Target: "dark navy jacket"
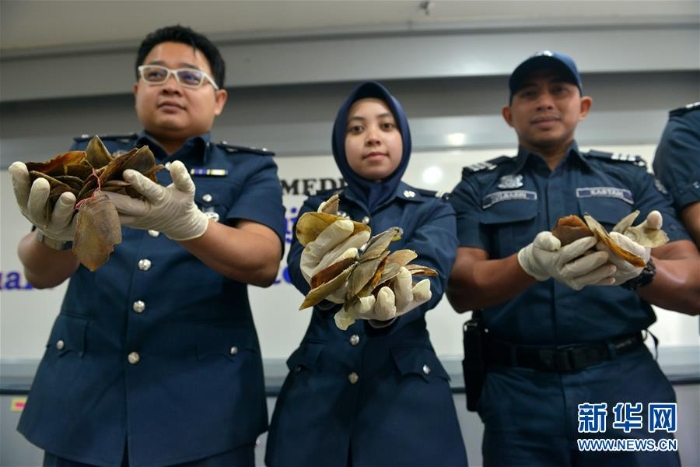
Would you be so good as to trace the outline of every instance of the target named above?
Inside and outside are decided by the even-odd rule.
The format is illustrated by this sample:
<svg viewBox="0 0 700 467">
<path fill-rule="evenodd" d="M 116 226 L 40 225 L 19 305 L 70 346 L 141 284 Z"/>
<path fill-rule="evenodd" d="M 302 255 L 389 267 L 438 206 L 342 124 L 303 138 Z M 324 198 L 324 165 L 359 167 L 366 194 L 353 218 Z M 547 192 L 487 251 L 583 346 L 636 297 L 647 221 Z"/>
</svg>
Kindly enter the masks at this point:
<svg viewBox="0 0 700 467">
<path fill-rule="evenodd" d="M 407 118 L 399 102 L 381 84 L 369 81 L 358 85 L 340 107 L 334 124 L 331 141 L 335 161 L 347 185 L 340 195 L 340 212 L 371 227 L 373 236 L 395 225 L 404 229 L 401 239 L 390 244 L 390 250 L 411 249 L 419 255 L 415 262 L 437 270 L 438 277 L 430 277 L 432 297 L 428 302 L 399 317 L 389 326 L 377 330 L 361 319 L 344 331 L 335 326 L 334 315 L 342 307 L 325 301 L 314 307 L 310 324 L 300 346 L 286 362 L 290 370 L 277 401 L 268 436 L 266 462 L 270 467 L 365 466 L 465 466 L 467 460 L 449 384 L 449 377 L 436 356 L 426 328 L 425 313 L 436 306 L 442 297 L 455 258 L 457 242 L 454 212 L 450 205 L 434 193 L 416 189 L 400 181 L 411 157 L 411 136 Z M 365 98 L 379 98 L 391 111 L 402 140 L 401 160 L 393 172 L 380 181 L 366 180 L 351 168 L 345 152 L 348 117 L 354 103 Z M 310 289 L 299 268 L 303 249 L 295 232 L 288 256 L 289 274 L 294 285 L 305 295 Z M 298 215 L 314 211 L 334 193 L 328 191 L 309 196 Z"/>
<path fill-rule="evenodd" d="M 654 173 L 673 196 L 676 208 L 680 210 L 693 203 L 700 202 L 700 101 L 670 112 L 669 119 L 657 148 L 653 164 Z"/>
<path fill-rule="evenodd" d="M 521 148 L 517 157 L 502 157 L 464 169 L 462 181 L 457 185 L 450 200 L 457 214 L 459 246 L 477 248 L 487 251 L 490 259 L 506 258 L 533 241 L 538 232 L 552 229 L 561 216 L 590 214 L 609 231 L 623 217 L 635 210 L 641 211 L 635 224 L 643 221 L 651 210 L 659 210 L 663 217 L 663 228 L 672 240 L 689 239 L 688 235 L 677 219 L 670 198 L 661 191 L 640 157 L 593 151 L 582 153 L 574 143 L 564 160 L 552 172 L 542 157 Z M 598 341 L 636 332 L 646 328 L 656 320 L 652 308 L 634 292 L 620 287 L 589 287 L 576 291 L 559 282 L 550 279 L 537 283 L 508 302 L 485 309 L 484 319 L 493 336 L 516 344 L 559 345 Z"/>
<path fill-rule="evenodd" d="M 413 249 L 419 256 L 414 262 L 436 269 L 440 276 L 431 278 L 432 300 L 398 318 L 391 326 L 381 329 L 372 328 L 366 321 L 359 320 L 344 332 L 336 327 L 333 317 L 341 305 L 328 309 L 314 307 L 310 324 L 300 346 L 287 361 L 290 371 L 277 402 L 268 439 L 266 460 L 269 466 L 345 466 L 350 452 L 353 466 L 458 466 L 467 464 L 466 457 L 446 372 L 435 354 L 426 329 L 425 313 L 436 306 L 442 297 L 455 256 L 457 240 L 455 235 L 454 212 L 448 203 L 430 192 L 421 191 L 401 182 L 392 198 L 370 213 L 361 206 L 351 188 L 347 187 L 341 194 L 340 210 L 352 218 L 369 223 L 374 234 L 396 225 L 403 227 L 402 239 L 391 244 L 390 250 Z M 305 295 L 310 287 L 300 272 L 300 260 L 303 247 L 294 236 L 288 258 L 290 276 L 295 286 Z M 315 210 L 333 193 L 325 191 L 307 199 L 298 215 Z"/>
<path fill-rule="evenodd" d="M 52 330 L 19 425 L 19 431 L 44 450 L 72 460 L 102 466 L 119 466 L 127 443 L 130 466 L 137 467 L 168 465 L 195 460 L 251 443 L 268 427 L 261 354 L 245 285 L 217 274 L 178 244 L 157 232 L 122 228 L 123 242 L 117 245 L 108 262 L 93 273 L 81 265 L 71 278 L 61 310 Z M 160 164 L 179 159 L 194 173 L 196 205 L 220 222 L 231 224 L 242 218 L 271 227 L 283 242 L 284 222 L 281 189 L 273 160 L 262 151 L 210 143 L 208 134 L 190 139 L 181 150 L 170 157 L 146 135 L 103 138 L 109 152 L 124 151 L 148 143 Z M 172 182 L 167 169 L 157 173 L 158 181 L 165 186 Z M 85 149 L 88 138 L 78 139 L 72 149 Z M 216 176 L 198 175 L 207 169 L 224 169 Z"/>
</svg>

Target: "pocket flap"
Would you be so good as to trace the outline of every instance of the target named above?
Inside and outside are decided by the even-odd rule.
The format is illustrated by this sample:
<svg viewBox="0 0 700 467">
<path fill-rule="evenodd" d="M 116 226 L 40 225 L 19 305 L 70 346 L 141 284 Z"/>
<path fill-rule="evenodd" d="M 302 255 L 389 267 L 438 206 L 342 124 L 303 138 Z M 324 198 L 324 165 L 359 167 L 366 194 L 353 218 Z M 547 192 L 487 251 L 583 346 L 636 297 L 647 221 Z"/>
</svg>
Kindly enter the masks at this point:
<svg viewBox="0 0 700 467">
<path fill-rule="evenodd" d="M 86 333 L 89 320 L 85 318 L 60 314 L 57 318 L 52 329 L 47 346 L 47 347 L 55 349 L 59 356 L 64 355 L 69 352 L 75 352 L 82 356 L 85 350 Z"/>
<path fill-rule="evenodd" d="M 498 202 L 483 210 L 480 220 L 482 223 L 487 225 L 508 223 L 530 221 L 536 217 L 538 212 L 537 194 L 531 191 L 532 195 L 524 195 L 531 198 L 515 199 L 509 199 L 502 202 Z M 506 192 L 496 192 L 488 196 L 495 196 Z M 482 202 L 489 202 L 486 198 Z"/>
<path fill-rule="evenodd" d="M 235 359 L 240 352 L 243 351 L 258 353 L 258 345 L 255 330 L 250 327 L 238 324 L 222 323 L 200 325 L 197 330 L 198 339 L 197 342 L 197 358 L 202 359 L 211 356 L 224 356 L 230 359 Z"/>
<path fill-rule="evenodd" d="M 608 232 L 623 218 L 633 211 L 633 207 L 625 201 L 611 197 L 606 198 L 579 198 L 578 202 L 582 214 L 588 214 L 604 226 Z M 638 218 L 635 222 L 635 224 L 644 220 Z"/>
<path fill-rule="evenodd" d="M 311 344 L 305 343 L 295 350 L 286 361 L 287 366 L 290 371 L 299 371 L 303 369 L 311 370 L 316 368 L 317 361 L 321 352 L 325 346 L 325 344 Z"/>
<path fill-rule="evenodd" d="M 428 381 L 432 378 L 439 377 L 447 381 L 451 379 L 432 349 L 423 347 L 398 347 L 391 350 L 394 361 L 401 376 L 413 374 L 418 375 Z"/>
</svg>

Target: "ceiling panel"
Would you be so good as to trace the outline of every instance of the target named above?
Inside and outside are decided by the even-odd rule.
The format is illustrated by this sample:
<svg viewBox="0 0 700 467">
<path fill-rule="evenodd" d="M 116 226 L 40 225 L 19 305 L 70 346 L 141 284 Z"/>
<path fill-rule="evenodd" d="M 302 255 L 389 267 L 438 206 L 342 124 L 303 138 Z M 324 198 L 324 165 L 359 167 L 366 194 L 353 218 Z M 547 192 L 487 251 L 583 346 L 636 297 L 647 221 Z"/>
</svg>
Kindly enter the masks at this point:
<svg viewBox="0 0 700 467">
<path fill-rule="evenodd" d="M 504 1 L 410 1 L 396 0 L 384 1 L 352 0 L 254 0 L 203 1 L 131 0 L 1 0 L 0 5 L 0 51 L 6 52 L 45 48 L 90 45 L 109 42 L 136 43 L 146 34 L 159 26 L 181 23 L 216 38 L 258 38 L 273 35 L 308 35 L 345 32 L 360 35 L 364 31 L 374 32 L 449 27 L 471 28 L 492 27 L 533 27 L 539 24 L 589 24 L 662 21 L 697 22 L 700 15 L 700 4 L 697 0 L 621 1 L 580 0 L 562 1 Z"/>
</svg>

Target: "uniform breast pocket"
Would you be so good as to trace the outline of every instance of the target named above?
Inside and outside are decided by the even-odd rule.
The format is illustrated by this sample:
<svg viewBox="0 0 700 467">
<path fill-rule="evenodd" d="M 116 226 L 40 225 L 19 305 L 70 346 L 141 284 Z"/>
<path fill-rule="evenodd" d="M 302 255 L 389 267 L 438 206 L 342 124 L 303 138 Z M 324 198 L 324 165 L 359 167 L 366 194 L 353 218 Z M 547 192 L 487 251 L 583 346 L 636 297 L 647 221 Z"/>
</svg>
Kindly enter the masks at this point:
<svg viewBox="0 0 700 467">
<path fill-rule="evenodd" d="M 255 333 L 253 329 L 238 325 L 226 323 L 212 323 L 198 326 L 197 333 L 197 359 L 201 360 L 213 358 L 222 358 L 227 359 L 232 362 L 244 361 L 250 358 L 257 358 L 259 351 Z"/>
<path fill-rule="evenodd" d="M 397 347 L 390 350 L 400 378 L 417 377 L 422 379 L 426 382 L 430 382 L 436 379 L 446 381 L 450 380 L 449 376 L 432 349 L 423 347 Z"/>
<path fill-rule="evenodd" d="M 578 200 L 581 213 L 590 215 L 601 224 L 609 233 L 613 228 L 621 219 L 629 214 L 633 211 L 633 206 L 625 201 L 615 198 L 604 198 L 584 198 Z M 638 218 L 635 222 L 635 225 L 643 220 Z"/>
<path fill-rule="evenodd" d="M 532 241 L 538 232 L 536 221 L 538 207 L 536 199 L 533 200 L 512 200 L 500 202 L 489 207 L 483 211 L 481 222 L 487 233 L 490 244 L 489 253 L 492 258 L 501 258 L 509 256 Z"/>
<path fill-rule="evenodd" d="M 289 370 L 294 373 L 299 373 L 304 371 L 311 372 L 316 371 L 318 365 L 319 357 L 325 345 L 320 343 L 304 343 L 297 349 L 296 349 L 288 359 L 286 363 Z"/>
<path fill-rule="evenodd" d="M 195 202 L 202 212 L 214 220 L 219 222 L 223 222 L 228 218 L 228 213 L 240 196 L 241 186 L 229 179 L 221 180 L 205 179 L 195 178 L 196 187 L 195 196 Z"/>
<path fill-rule="evenodd" d="M 76 355 L 82 357 L 84 353 L 85 349 L 86 334 L 89 320 L 85 318 L 61 314 L 58 317 L 52 329 L 50 337 L 47 346 L 47 353 L 54 353 L 57 357 L 61 358 L 68 355 Z"/>
</svg>

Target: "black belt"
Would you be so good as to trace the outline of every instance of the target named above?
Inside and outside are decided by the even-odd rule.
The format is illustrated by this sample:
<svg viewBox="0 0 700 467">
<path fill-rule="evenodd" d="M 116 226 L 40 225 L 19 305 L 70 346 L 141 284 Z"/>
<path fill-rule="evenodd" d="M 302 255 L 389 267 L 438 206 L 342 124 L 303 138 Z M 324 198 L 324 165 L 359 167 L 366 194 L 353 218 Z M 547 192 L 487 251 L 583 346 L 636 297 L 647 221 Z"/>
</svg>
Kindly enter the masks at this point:
<svg viewBox="0 0 700 467">
<path fill-rule="evenodd" d="M 493 339 L 488 339 L 486 360 L 488 364 L 523 367 L 552 372 L 572 372 L 610 360 L 621 354 L 631 351 L 643 344 L 644 340 L 642 333 L 637 333 L 623 336 L 607 341 L 553 348 L 540 348 L 520 346 Z"/>
</svg>

